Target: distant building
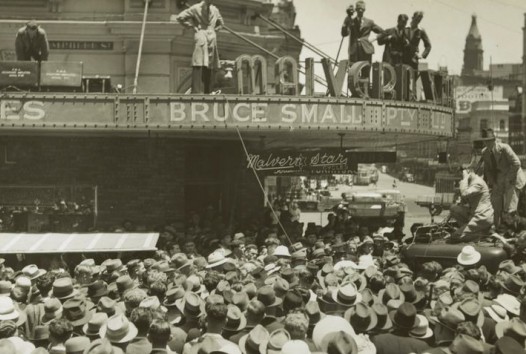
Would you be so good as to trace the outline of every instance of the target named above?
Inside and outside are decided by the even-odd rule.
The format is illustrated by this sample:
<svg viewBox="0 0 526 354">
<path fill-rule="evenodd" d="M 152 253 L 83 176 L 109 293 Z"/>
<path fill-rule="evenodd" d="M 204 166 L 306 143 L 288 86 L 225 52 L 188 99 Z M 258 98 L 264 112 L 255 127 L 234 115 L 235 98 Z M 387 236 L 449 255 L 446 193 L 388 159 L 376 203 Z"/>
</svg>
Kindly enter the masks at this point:
<svg viewBox="0 0 526 354">
<path fill-rule="evenodd" d="M 522 93 L 518 90 L 516 95 L 509 98 L 509 144 L 517 154 L 522 155 L 526 154 L 526 142 L 525 127 L 523 126 L 522 113 Z"/>
<path fill-rule="evenodd" d="M 462 72 L 462 76 L 469 75 L 475 75 L 479 72 L 483 71 L 483 55 L 482 38 L 478 29 L 477 24 L 477 19 L 476 15 L 472 15 L 472 22 L 468 34 L 466 38 L 466 42 L 464 52 L 464 64 Z"/>
</svg>

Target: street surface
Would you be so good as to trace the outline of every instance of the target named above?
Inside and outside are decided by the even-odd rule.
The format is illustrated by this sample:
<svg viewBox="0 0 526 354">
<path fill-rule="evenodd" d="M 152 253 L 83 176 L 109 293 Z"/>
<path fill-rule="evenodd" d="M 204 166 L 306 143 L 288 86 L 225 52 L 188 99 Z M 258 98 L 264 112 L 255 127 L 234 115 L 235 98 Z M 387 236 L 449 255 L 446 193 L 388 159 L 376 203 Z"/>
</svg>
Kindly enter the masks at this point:
<svg viewBox="0 0 526 354">
<path fill-rule="evenodd" d="M 416 200 L 423 196 L 429 196 L 434 195 L 434 188 L 432 187 L 412 183 L 400 182 L 397 178 L 397 188 L 404 196 L 407 208 L 404 231 L 406 235 L 410 235 L 410 228 L 413 223 L 429 223 L 431 219 L 428 209 L 421 207 L 416 204 Z M 372 183 L 368 186 L 356 186 L 338 185 L 338 190 L 331 191 L 332 196 L 336 197 L 340 197 L 343 192 L 347 193 L 359 191 L 372 191 L 376 189 L 380 190 L 385 189 L 392 189 L 393 182 L 394 178 L 387 174 L 379 173 L 379 178 L 376 188 Z M 305 223 L 305 228 L 308 222 L 314 222 L 323 225 L 327 224 L 327 216 L 330 212 L 302 212 L 300 221 Z M 437 217 L 435 217 L 435 221 L 441 221 L 443 217 L 447 215 L 448 211 L 444 211 Z"/>
</svg>

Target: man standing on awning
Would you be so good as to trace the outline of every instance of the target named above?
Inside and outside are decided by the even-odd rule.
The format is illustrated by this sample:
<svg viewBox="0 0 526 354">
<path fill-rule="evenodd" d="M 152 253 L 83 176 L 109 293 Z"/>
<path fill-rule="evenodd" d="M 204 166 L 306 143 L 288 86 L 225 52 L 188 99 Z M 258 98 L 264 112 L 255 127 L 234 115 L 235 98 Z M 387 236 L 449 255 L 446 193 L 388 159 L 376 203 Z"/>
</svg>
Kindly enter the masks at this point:
<svg viewBox="0 0 526 354">
<path fill-rule="evenodd" d="M 195 45 L 192 60 L 193 71 L 192 74 L 192 94 L 206 93 L 207 94 L 212 92 L 212 77 L 213 69 L 217 69 L 220 67 L 216 31 L 220 30 L 224 24 L 223 19 L 218 9 L 212 4 L 214 0 L 204 0 L 180 13 L 176 18 L 177 21 L 188 28 L 192 28 L 195 32 L 194 37 Z"/>
</svg>

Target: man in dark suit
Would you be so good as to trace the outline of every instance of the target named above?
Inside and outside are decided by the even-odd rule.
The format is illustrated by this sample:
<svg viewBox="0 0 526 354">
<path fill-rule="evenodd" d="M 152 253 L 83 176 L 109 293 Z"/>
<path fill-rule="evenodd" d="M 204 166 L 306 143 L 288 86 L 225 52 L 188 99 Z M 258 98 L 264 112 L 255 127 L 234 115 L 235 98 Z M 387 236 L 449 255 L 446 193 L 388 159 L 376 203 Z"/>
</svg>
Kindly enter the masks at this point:
<svg viewBox="0 0 526 354">
<path fill-rule="evenodd" d="M 408 40 L 409 38 L 409 44 L 406 48 L 403 58 L 403 63 L 411 66 L 413 69 L 418 70 L 418 63 L 419 59 L 425 59 L 429 54 L 431 50 L 431 43 L 427 34 L 425 30 L 418 26 L 423 18 L 423 12 L 418 11 L 413 14 L 410 26 L 407 30 Z M 424 51 L 420 55 L 419 49 L 420 41 L 424 42 Z"/>
<path fill-rule="evenodd" d="M 356 17 L 352 17 L 354 13 L 354 9 L 352 6 L 348 8 L 347 12 L 348 14 L 341 29 L 341 33 L 343 37 L 349 36 L 349 65 L 359 61 L 366 61 L 371 62 L 374 51 L 374 47 L 369 41 L 369 36 L 372 31 L 381 35 L 384 31 L 381 27 L 375 24 L 373 20 L 364 17 L 365 7 L 365 2 L 360 0 L 356 4 Z"/>
<path fill-rule="evenodd" d="M 382 61 L 393 65 L 401 64 L 403 61 L 403 54 L 409 44 L 408 36 L 408 32 L 406 28 L 408 20 L 408 16 L 405 14 L 399 14 L 398 19 L 397 26 L 386 30 L 385 33 L 378 38 L 378 44 L 385 45 Z"/>
<path fill-rule="evenodd" d="M 428 344 L 422 340 L 410 337 L 409 333 L 414 326 L 417 325 L 417 312 L 415 306 L 410 303 L 404 302 L 396 311 L 392 311 L 389 315 L 394 325 L 394 331 L 391 333 L 379 334 L 371 339 L 377 350 L 377 354 L 396 354 L 421 353 L 429 348 Z"/>
<path fill-rule="evenodd" d="M 35 21 L 30 21 L 23 27 L 18 30 L 15 42 L 16 55 L 18 61 L 29 61 L 33 59 L 37 61 L 47 61 L 49 53 L 49 46 L 46 33 Z"/>
<path fill-rule="evenodd" d="M 520 190 L 526 185 L 526 177 L 522 170 L 521 164 L 520 160 L 509 145 L 496 141 L 496 137 L 492 129 L 487 129 L 482 132 L 482 140 L 484 143 L 485 147 L 482 151 L 481 161 L 483 164 L 484 177 L 491 191 L 491 201 L 493 205 L 496 226 L 500 224 L 503 213 L 515 215 L 517 211 Z"/>
</svg>

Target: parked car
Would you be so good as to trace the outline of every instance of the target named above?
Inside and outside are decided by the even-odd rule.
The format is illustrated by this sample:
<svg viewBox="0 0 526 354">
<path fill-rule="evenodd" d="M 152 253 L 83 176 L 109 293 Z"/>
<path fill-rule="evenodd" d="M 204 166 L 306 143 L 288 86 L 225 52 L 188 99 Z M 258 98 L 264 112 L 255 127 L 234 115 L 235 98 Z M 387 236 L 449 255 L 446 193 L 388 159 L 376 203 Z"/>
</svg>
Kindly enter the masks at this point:
<svg viewBox="0 0 526 354">
<path fill-rule="evenodd" d="M 402 262 L 406 263 L 413 271 L 418 272 L 423 263 L 433 261 L 440 263 L 445 268 L 454 266 L 458 264 L 457 259 L 466 243 L 453 244 L 447 243 L 444 238 L 454 230 L 435 224 L 434 224 L 419 227 L 408 245 L 402 247 L 401 252 Z M 476 266 L 485 265 L 490 273 L 495 273 L 498 269 L 500 263 L 509 257 L 503 248 L 499 247 L 497 243 L 490 240 L 484 239 L 474 245 L 476 249 L 481 255 L 481 259 Z M 473 245 L 473 243 L 468 244 Z"/>
<path fill-rule="evenodd" d="M 359 222 L 364 221 L 370 225 L 379 226 L 384 226 L 392 224 L 399 216 L 399 205 L 385 198 L 382 194 L 375 191 L 376 192 L 357 192 L 350 195 L 347 199 L 347 208 L 351 217 Z"/>
</svg>

